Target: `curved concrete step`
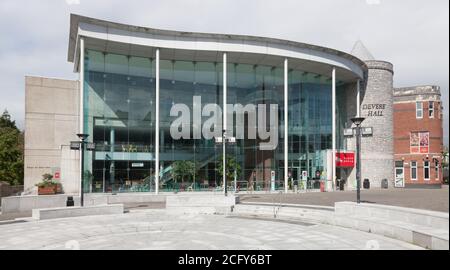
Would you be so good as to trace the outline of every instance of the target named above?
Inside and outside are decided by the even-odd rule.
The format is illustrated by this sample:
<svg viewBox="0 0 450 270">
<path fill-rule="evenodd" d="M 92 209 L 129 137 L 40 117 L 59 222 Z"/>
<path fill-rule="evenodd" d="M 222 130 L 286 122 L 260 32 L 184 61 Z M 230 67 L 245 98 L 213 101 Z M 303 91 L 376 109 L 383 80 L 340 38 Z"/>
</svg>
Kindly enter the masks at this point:
<svg viewBox="0 0 450 270">
<path fill-rule="evenodd" d="M 366 205 L 358 205 L 353 207 L 360 207 L 362 209 L 343 209 L 339 207 L 352 207 L 350 204 L 336 204 L 338 211 L 334 212 L 334 208 L 308 205 L 277 205 L 265 203 L 241 203 L 234 206 L 233 211 L 229 214 L 238 216 L 261 217 L 291 221 L 297 221 L 329 224 L 377 234 L 411 243 L 429 249 L 449 249 L 449 229 L 441 227 L 448 222 L 448 214 L 427 212 L 414 209 L 406 209 L 395 207 L 378 205 L 371 209 L 365 209 L 371 207 Z M 389 214 L 383 213 L 384 208 L 390 211 Z M 411 213 L 412 217 L 408 216 L 407 213 Z M 394 211 L 399 211 L 397 216 Z"/>
</svg>

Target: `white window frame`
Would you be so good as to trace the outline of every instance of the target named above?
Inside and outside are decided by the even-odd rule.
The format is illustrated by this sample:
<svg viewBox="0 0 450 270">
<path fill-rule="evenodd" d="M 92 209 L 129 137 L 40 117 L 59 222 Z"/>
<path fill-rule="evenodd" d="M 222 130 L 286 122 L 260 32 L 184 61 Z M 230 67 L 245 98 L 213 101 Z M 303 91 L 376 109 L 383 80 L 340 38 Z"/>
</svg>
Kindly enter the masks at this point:
<svg viewBox="0 0 450 270">
<path fill-rule="evenodd" d="M 423 102 L 419 101 L 416 101 L 416 119 L 422 119 L 423 117 Z M 421 115 L 419 116 L 421 117 L 419 117 L 418 113 L 419 115 L 419 111 Z M 420 103 L 420 107 L 419 109 L 419 105 Z"/>
<path fill-rule="evenodd" d="M 430 179 L 430 161 L 425 160 L 423 163 L 423 169 L 424 179 L 425 181 L 429 181 Z M 426 178 L 426 169 L 428 169 L 428 178 Z M 428 163 L 428 166 L 424 165 L 427 163 Z"/>
<path fill-rule="evenodd" d="M 439 181 L 439 175 L 440 177 L 439 172 L 439 161 L 437 160 L 436 159 L 434 163 L 435 169 L 435 180 L 438 181 Z"/>
<path fill-rule="evenodd" d="M 429 118 L 434 118 L 434 101 L 429 101 L 428 104 L 428 114 Z M 431 104 L 431 108 L 430 106 Z"/>
<path fill-rule="evenodd" d="M 411 161 L 410 164 L 411 164 L 410 169 L 410 177 L 412 181 L 417 181 L 417 161 L 413 161 Z M 415 171 L 415 178 L 413 178 L 413 168 Z M 416 164 L 413 167 L 413 162 Z"/>
</svg>

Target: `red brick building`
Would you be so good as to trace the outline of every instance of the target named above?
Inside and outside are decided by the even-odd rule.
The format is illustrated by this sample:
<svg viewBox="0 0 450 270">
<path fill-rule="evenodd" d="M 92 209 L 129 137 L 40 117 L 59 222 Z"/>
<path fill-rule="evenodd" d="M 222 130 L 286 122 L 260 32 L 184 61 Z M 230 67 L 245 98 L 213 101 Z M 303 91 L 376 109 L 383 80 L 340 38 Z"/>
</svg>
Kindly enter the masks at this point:
<svg viewBox="0 0 450 270">
<path fill-rule="evenodd" d="M 398 187 L 440 187 L 443 181 L 442 167 L 443 135 L 443 109 L 441 103 L 440 87 L 436 86 L 417 86 L 419 87 L 398 88 L 394 90 L 394 134 L 395 184 Z"/>
</svg>

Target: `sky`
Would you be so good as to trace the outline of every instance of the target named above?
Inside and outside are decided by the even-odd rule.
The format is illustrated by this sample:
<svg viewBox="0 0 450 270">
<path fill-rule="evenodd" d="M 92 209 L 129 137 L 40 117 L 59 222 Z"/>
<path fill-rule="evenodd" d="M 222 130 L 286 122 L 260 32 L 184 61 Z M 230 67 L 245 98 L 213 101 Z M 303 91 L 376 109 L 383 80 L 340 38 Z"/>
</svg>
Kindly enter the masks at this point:
<svg viewBox="0 0 450 270">
<path fill-rule="evenodd" d="M 444 142 L 448 146 L 449 88 L 449 0 L 306 0 L 244 0 L 65 0 L 0 0 L 0 110 L 7 108 L 20 129 L 24 129 L 24 76 L 29 75 L 68 79 L 78 79 L 78 75 L 73 72 L 73 64 L 67 61 L 67 55 L 70 13 L 78 14 L 127 24 L 172 30 L 199 32 L 238 34 L 278 38 L 314 44 L 350 52 L 356 40 L 361 40 L 377 60 L 384 60 L 393 63 L 395 71 L 394 87 L 432 84 L 441 86 L 441 90 L 444 109 Z"/>
</svg>

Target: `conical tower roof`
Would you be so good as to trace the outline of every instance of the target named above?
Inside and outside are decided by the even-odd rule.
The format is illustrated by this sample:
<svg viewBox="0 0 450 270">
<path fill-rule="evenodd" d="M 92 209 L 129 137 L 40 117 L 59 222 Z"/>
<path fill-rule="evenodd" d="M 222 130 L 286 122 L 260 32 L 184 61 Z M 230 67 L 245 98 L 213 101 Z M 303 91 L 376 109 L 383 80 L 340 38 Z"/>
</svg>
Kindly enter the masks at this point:
<svg viewBox="0 0 450 270">
<path fill-rule="evenodd" d="M 369 51 L 364 45 L 361 40 L 358 40 L 353 47 L 351 54 L 364 61 L 372 60 L 376 60 L 375 59 L 371 53 Z"/>
</svg>

